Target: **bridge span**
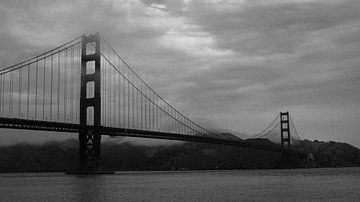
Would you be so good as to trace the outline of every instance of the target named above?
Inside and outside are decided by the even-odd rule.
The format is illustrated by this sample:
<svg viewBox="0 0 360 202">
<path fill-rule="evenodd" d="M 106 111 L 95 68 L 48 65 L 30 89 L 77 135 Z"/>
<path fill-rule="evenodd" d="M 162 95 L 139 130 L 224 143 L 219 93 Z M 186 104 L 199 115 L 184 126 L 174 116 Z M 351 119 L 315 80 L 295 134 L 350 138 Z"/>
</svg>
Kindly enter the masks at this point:
<svg viewBox="0 0 360 202">
<path fill-rule="evenodd" d="M 280 145 L 268 145 L 246 141 L 236 137 L 212 132 L 196 123 L 178 111 L 164 99 L 143 80 L 110 45 L 100 34 L 96 34 L 80 36 L 58 47 L 44 53 L 11 66 L 0 69 L 0 128 L 7 128 L 25 130 L 36 130 L 66 132 L 79 134 L 79 171 L 95 171 L 100 167 L 101 135 L 163 139 L 198 142 L 228 145 L 279 152 L 289 152 L 299 136 L 288 112 L 282 112 L 263 130 L 252 138 L 258 138 L 279 139 Z"/>
</svg>

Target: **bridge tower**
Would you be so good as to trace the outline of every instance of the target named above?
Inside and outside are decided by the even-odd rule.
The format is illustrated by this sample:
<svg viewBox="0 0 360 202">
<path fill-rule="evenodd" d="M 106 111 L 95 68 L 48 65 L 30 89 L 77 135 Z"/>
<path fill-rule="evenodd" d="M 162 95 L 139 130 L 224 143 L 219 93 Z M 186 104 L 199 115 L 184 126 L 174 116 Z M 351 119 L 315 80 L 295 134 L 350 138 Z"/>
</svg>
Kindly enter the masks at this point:
<svg viewBox="0 0 360 202">
<path fill-rule="evenodd" d="M 281 139 L 281 147 L 284 148 L 285 146 L 286 143 L 289 150 L 291 148 L 290 143 L 290 131 L 289 116 L 289 112 L 280 112 L 280 121 Z"/>
<path fill-rule="evenodd" d="M 81 67 L 80 106 L 80 121 L 79 144 L 80 172 L 83 171 L 94 171 L 98 170 L 100 159 L 101 131 L 101 107 L 100 80 L 101 76 L 100 71 L 100 37 L 99 33 L 86 36 L 85 33 L 82 37 Z"/>
</svg>

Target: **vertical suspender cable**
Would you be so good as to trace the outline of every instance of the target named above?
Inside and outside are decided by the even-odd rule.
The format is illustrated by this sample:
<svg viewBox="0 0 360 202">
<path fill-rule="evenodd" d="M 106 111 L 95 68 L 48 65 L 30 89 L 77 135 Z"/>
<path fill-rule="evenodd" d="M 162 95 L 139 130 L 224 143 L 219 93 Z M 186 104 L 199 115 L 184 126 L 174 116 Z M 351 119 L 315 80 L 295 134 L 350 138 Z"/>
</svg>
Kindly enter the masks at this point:
<svg viewBox="0 0 360 202">
<path fill-rule="evenodd" d="M 130 127 L 134 128 L 135 123 L 134 122 L 134 95 L 133 97 L 134 88 L 132 85 L 130 88 L 130 93 L 131 97 L 130 98 L 131 102 L 130 100 L 131 106 L 131 116 L 132 118 L 131 117 L 132 125 L 131 123 L 132 126 Z M 131 74 L 130 78 L 131 76 L 131 82 L 134 83 L 133 77 Z"/>
<path fill-rule="evenodd" d="M 75 82 L 76 80 L 75 85 L 75 123 L 78 123 L 78 108 L 79 110 L 78 100 L 81 98 L 77 95 L 79 95 L 79 79 L 80 81 L 79 74 L 80 65 L 79 62 L 79 50 L 78 46 L 74 46 L 76 47 L 75 51 L 76 49 L 76 64 L 75 62 L 76 67 L 75 72 L 76 75 Z"/>
<path fill-rule="evenodd" d="M 157 100 L 156 115 L 156 127 L 158 131 L 160 127 L 160 110 L 159 105 L 160 107 L 160 101 L 158 97 L 157 96 Z"/>
<path fill-rule="evenodd" d="M 3 105 L 2 110 L 2 115 L 5 116 L 5 103 L 6 105 L 5 101 L 6 103 L 5 96 L 6 87 L 7 79 L 7 75 L 4 75 L 3 84 L 3 89 L 2 93 L 3 103 L 2 101 Z"/>
<path fill-rule="evenodd" d="M 148 126 L 147 123 L 147 101 L 146 97 L 144 99 L 145 104 L 144 108 L 145 106 L 145 116 L 144 114 L 145 121 L 144 119 L 145 125 L 145 129 L 146 131 Z M 145 86 L 145 97 L 146 95 L 147 97 L 146 93 L 147 95 L 146 91 L 147 93 L 146 88 Z"/>
<path fill-rule="evenodd" d="M 151 101 L 153 101 L 152 94 L 151 90 L 150 92 L 149 90 L 149 111 L 150 109 L 149 114 L 149 122 L 150 130 L 153 130 L 153 123 L 152 125 L 153 119 L 152 120 L 153 111 L 153 105 Z"/>
<path fill-rule="evenodd" d="M 105 115 L 104 122 L 104 123 L 107 127 L 108 119 L 108 112 L 107 114 L 108 106 L 108 94 L 106 93 L 108 88 L 108 78 L 107 73 L 108 75 L 107 68 L 107 64 L 104 60 L 104 84 L 105 88 L 104 93 L 104 105 L 105 103 L 104 112 L 104 117 Z"/>
<path fill-rule="evenodd" d="M 153 108 L 152 97 L 151 95 L 152 93 L 153 92 L 149 91 L 149 97 L 148 95 L 149 99 L 149 126 L 151 131 L 153 126 L 152 123 L 153 120 L 152 119 L 152 114 L 153 110 L 152 112 Z"/>
<path fill-rule="evenodd" d="M 66 49 L 64 55 L 65 53 L 64 66 L 65 71 L 64 84 L 64 113 L 63 111 L 64 115 L 64 122 L 68 121 L 66 120 L 67 106 L 67 81 L 68 83 L 67 74 L 67 65 L 68 59 L 67 55 L 67 51 Z"/>
<path fill-rule="evenodd" d="M 117 127 L 118 122 L 117 103 L 117 83 L 118 83 L 117 79 L 117 75 L 115 74 L 113 74 L 112 77 L 113 77 L 112 82 L 113 87 L 112 88 L 113 99 L 112 106 L 113 116 L 112 127 Z M 113 62 L 116 67 L 116 65 L 115 56 L 114 58 L 113 56 Z"/>
<path fill-rule="evenodd" d="M 60 121 L 60 118 L 59 120 L 60 116 L 59 117 L 60 113 L 60 97 L 59 99 L 60 95 L 60 77 L 61 79 L 60 75 L 61 77 L 60 66 L 60 53 L 58 53 L 58 59 L 57 63 L 58 61 L 57 68 L 58 66 L 57 71 L 58 69 L 57 76 L 57 82 L 58 80 L 57 85 L 57 121 Z"/>
<path fill-rule="evenodd" d="M 119 128 L 121 125 L 121 77 L 119 76 L 118 80 L 117 78 L 118 82 L 118 89 L 117 87 L 118 95 L 118 103 L 119 101 L 118 108 L 118 112 L 119 120 L 118 124 L 119 122 Z"/>
<path fill-rule="evenodd" d="M 149 102 L 149 130 L 152 130 L 152 106 L 153 108 L 152 99 L 152 95 L 150 90 L 149 92 L 149 96 L 148 94 Z"/>
<path fill-rule="evenodd" d="M 18 118 L 22 117 L 21 116 L 21 97 L 22 91 L 21 93 L 22 89 L 22 68 L 20 68 L 19 71 L 19 85 L 18 83 L 19 87 L 18 102 Z"/>
<path fill-rule="evenodd" d="M 120 120 L 120 112 L 119 114 L 120 109 L 118 108 L 120 108 L 119 104 L 120 100 L 119 97 L 120 99 L 119 81 L 118 74 L 116 74 L 115 77 L 115 83 L 116 81 L 115 87 L 116 85 L 115 90 L 115 106 L 116 110 L 114 111 L 116 114 L 116 127 L 121 127 L 119 126 Z M 116 63 L 118 63 L 119 67 L 117 68 L 120 68 L 120 64 L 121 63 L 117 62 L 117 58 L 115 57 L 115 65 L 117 65 Z"/>
<path fill-rule="evenodd" d="M 13 101 L 12 103 L 13 91 L 13 71 L 11 71 L 10 74 L 10 85 L 9 83 L 10 87 L 10 91 L 9 102 L 9 117 L 13 116 L 12 115 L 12 105 Z"/>
<path fill-rule="evenodd" d="M 107 79 L 107 66 L 105 60 L 104 63 L 104 67 L 103 65 L 104 69 L 103 67 L 104 73 L 104 88 L 105 86 L 104 91 L 104 124 L 106 125 L 108 120 L 107 105 L 108 105 L 107 100 L 107 96 L 106 92 L 108 87 L 107 84 L 108 80 Z"/>
<path fill-rule="evenodd" d="M 113 98 L 112 106 L 113 116 L 113 127 L 116 127 L 117 121 L 117 112 L 116 95 L 117 95 L 116 92 L 117 82 L 116 78 L 116 74 L 111 75 L 113 76 L 113 80 L 112 84 L 113 86 L 112 90 Z M 117 67 L 116 65 L 116 61 L 114 56 L 113 59 L 113 63 L 115 67 Z"/>
<path fill-rule="evenodd" d="M 81 83 L 80 85 L 81 69 L 81 51 L 80 46 L 76 46 L 78 47 L 77 50 L 78 50 L 77 53 L 78 62 L 76 70 L 77 74 L 77 83 L 76 81 L 77 85 L 76 87 L 77 91 L 76 100 L 77 100 L 76 105 L 78 107 L 80 107 L 80 102 L 79 104 L 80 96 L 80 87 Z M 75 110 L 77 123 L 79 121 L 79 117 L 78 112 L 80 110 Z"/>
<path fill-rule="evenodd" d="M 174 130 L 175 133 L 178 133 L 178 125 L 180 125 L 182 124 L 179 124 L 179 120 L 178 122 L 179 118 L 179 117 L 177 113 L 175 113 L 174 118 L 175 116 Z"/>
<path fill-rule="evenodd" d="M 70 60 L 71 66 L 71 74 L 70 79 L 71 79 L 70 81 L 72 85 L 74 81 L 74 51 L 72 46 L 71 48 L 71 62 Z M 74 123 L 73 122 L 73 95 L 74 89 L 72 86 L 70 89 L 71 92 L 70 97 L 70 122 Z"/>
<path fill-rule="evenodd" d="M 37 96 L 38 92 L 38 61 L 36 61 L 36 71 L 35 86 L 35 119 L 37 119 L 37 100 L 38 94 Z"/>
<path fill-rule="evenodd" d="M 108 74 L 107 69 L 108 71 L 107 66 L 105 60 L 104 61 L 104 85 L 105 89 L 104 94 L 104 122 L 107 126 L 108 118 L 108 112 L 107 114 L 108 106 L 108 101 L 107 97 L 108 99 L 108 94 L 106 93 L 108 89 L 108 80 L 107 76 Z"/>
<path fill-rule="evenodd" d="M 131 128 L 131 121 L 130 112 L 131 108 L 130 99 L 130 84 L 128 79 L 126 83 L 127 84 L 126 87 L 126 101 L 127 105 L 126 103 L 127 113 L 127 128 Z M 127 77 L 126 77 L 127 79 L 129 78 Z"/>
<path fill-rule="evenodd" d="M 127 116 L 128 120 L 128 128 L 130 128 L 130 123 L 131 125 L 130 120 L 131 122 L 130 115 L 130 105 L 131 107 L 130 102 L 130 84 L 128 80 L 127 85 L 127 101 L 128 99 L 127 104 L 128 111 L 127 109 L 128 113 L 128 118 Z M 129 77 L 129 69 L 126 70 L 128 70 L 127 73 L 127 78 L 131 79 Z"/>
<path fill-rule="evenodd" d="M 45 87 L 46 71 L 46 58 L 44 59 L 43 72 L 43 100 L 42 105 L 43 103 L 43 108 L 42 113 L 43 111 L 42 118 L 43 122 L 45 119 L 45 91 L 46 87 Z"/>
<path fill-rule="evenodd" d="M 103 56 L 101 58 L 101 76 L 101 94 L 102 113 L 102 122 L 105 126 L 106 120 L 106 104 L 105 99 L 106 95 L 105 94 L 106 88 L 105 83 L 106 85 L 106 79 L 105 74 L 106 76 L 105 68 L 105 64 Z"/>
<path fill-rule="evenodd" d="M 151 103 L 150 99 L 151 93 L 150 95 L 151 91 L 149 89 L 148 93 L 149 92 L 147 96 L 148 98 L 147 97 L 148 103 L 148 128 L 150 131 L 151 127 Z"/>
<path fill-rule="evenodd" d="M 9 83 L 8 81 L 9 87 L 9 89 L 7 99 L 8 99 L 7 102 L 8 100 L 7 104 L 8 103 L 7 107 L 8 111 L 7 117 L 11 116 L 10 115 L 10 105 L 11 99 L 10 101 L 11 97 L 11 74 L 9 77 Z"/>
<path fill-rule="evenodd" d="M 140 119 L 141 129 L 143 129 L 143 94 L 140 94 L 140 106 L 141 110 L 140 108 L 141 115 Z M 143 87 L 142 83 L 140 83 L 141 91 L 142 93 L 143 89 L 142 91 L 142 85 Z"/>
<path fill-rule="evenodd" d="M 27 82 L 27 117 L 29 120 L 29 104 L 30 100 L 29 102 L 30 92 L 30 65 L 28 65 L 27 68 L 28 72 L 27 77 L 28 77 Z"/>
<path fill-rule="evenodd" d="M 107 77 L 108 71 L 107 73 L 106 63 L 104 59 L 104 88 L 105 86 L 104 91 L 104 124 L 107 124 L 108 119 L 107 114 L 108 116 L 107 109 L 108 105 L 107 100 L 108 102 L 107 98 L 107 94 L 106 92 L 108 88 L 107 83 L 108 82 Z"/>
<path fill-rule="evenodd" d="M 109 98 L 109 94 L 110 94 L 108 90 L 109 90 L 110 87 L 109 82 L 109 69 L 108 62 L 105 62 L 105 70 L 106 74 L 105 75 L 106 87 L 105 92 L 106 92 L 105 96 L 106 110 L 105 108 L 106 112 L 105 110 L 106 114 L 105 112 L 106 118 L 106 123 L 108 127 L 110 122 L 109 111 L 109 103 L 110 105 Z"/>
<path fill-rule="evenodd" d="M 136 113 L 135 106 L 135 100 L 134 89 L 132 86 L 132 114 L 133 120 L 132 118 L 133 122 L 133 127 L 135 130 L 135 118 L 136 114 L 135 111 Z M 134 81 L 134 76 L 132 73 L 132 78 Z"/>
<path fill-rule="evenodd" d="M 102 116 L 102 120 L 101 120 L 103 125 L 105 125 L 106 121 L 106 92 L 106 88 L 105 83 L 106 85 L 106 79 L 105 64 L 103 56 L 101 58 L 101 66 L 100 64 L 101 72 L 101 97 L 102 111 L 101 109 Z"/>
<path fill-rule="evenodd" d="M 111 71 L 109 67 L 109 65 L 107 62 L 107 87 L 108 85 L 107 89 L 107 93 L 108 97 L 107 96 L 108 101 L 106 102 L 108 102 L 107 107 L 108 107 L 107 111 L 108 119 L 108 124 L 110 127 L 111 121 L 111 74 L 110 70 Z"/>
<path fill-rule="evenodd" d="M 127 126 L 126 125 L 126 118 L 125 103 L 125 94 L 126 96 L 125 87 L 125 78 L 121 79 L 123 80 L 123 85 L 122 87 L 123 91 L 122 89 L 123 94 L 122 92 L 123 96 L 123 104 L 122 102 L 123 108 L 123 112 L 122 110 L 123 116 L 123 122 L 124 126 L 123 127 Z"/>
<path fill-rule="evenodd" d="M 162 108 L 162 101 L 160 98 L 159 102 L 160 100 L 159 109 L 159 125 L 160 131 L 162 128 L 162 115 L 163 111 L 161 110 Z"/>
<path fill-rule="evenodd" d="M 118 121 L 118 116 L 117 109 L 118 111 L 117 106 L 118 108 L 117 101 L 117 96 L 118 88 L 117 83 L 118 85 L 117 75 L 119 75 L 114 72 L 113 77 L 113 108 L 112 112 L 113 110 L 114 121 L 113 123 L 116 128 Z M 117 65 L 116 57 L 114 55 L 113 59 L 114 65 L 118 68 L 116 65 Z M 115 71 L 114 69 L 113 71 Z"/>
<path fill-rule="evenodd" d="M 107 102 L 106 100 L 107 104 L 107 109 L 106 113 L 107 117 L 107 123 L 109 127 L 110 125 L 109 126 L 110 122 L 110 114 L 111 116 L 110 109 L 110 95 L 111 97 L 110 92 L 112 91 L 109 91 L 110 87 L 110 71 L 109 66 L 107 61 L 106 63 L 106 79 L 107 85 L 106 83 L 107 87 L 106 89 L 107 95 L 106 93 L 107 97 Z"/>
<path fill-rule="evenodd" d="M 50 121 L 52 121 L 52 102 L 53 98 L 52 100 L 53 86 L 53 55 L 51 55 L 51 67 L 50 82 Z"/>
<path fill-rule="evenodd" d="M 155 106 L 156 105 L 152 104 L 152 127 L 154 131 L 155 129 Z M 154 99 L 155 96 L 152 92 L 153 98 L 153 102 L 155 102 L 155 97 Z"/>
<path fill-rule="evenodd" d="M 109 64 L 108 62 L 106 67 L 107 75 L 107 104 L 107 123 L 109 127 L 111 123 L 111 71 L 110 73 L 111 69 L 109 68 Z"/>
<path fill-rule="evenodd" d="M 168 132 L 172 132 L 170 130 L 171 121 L 171 117 L 168 117 L 168 121 L 169 120 L 166 124 L 167 124 L 166 127 L 168 128 Z M 167 104 L 166 103 L 165 108 L 166 106 L 165 111 L 167 114 L 166 116 L 169 116 L 170 115 L 169 110 L 169 108 Z"/>
<path fill-rule="evenodd" d="M 186 128 L 184 124 L 184 119 L 181 115 L 179 121 L 179 122 L 182 126 L 182 134 L 184 134 L 186 130 Z"/>
<path fill-rule="evenodd" d="M 155 96 L 155 100 L 154 101 L 156 105 L 155 104 L 154 112 L 154 116 L 155 116 L 154 121 L 155 125 L 154 123 L 154 129 L 157 130 L 158 130 L 157 123 L 158 123 L 157 120 L 158 106 L 157 108 L 158 104 L 158 99 L 156 95 L 153 96 Z"/>
<path fill-rule="evenodd" d="M 175 132 L 174 128 L 175 129 L 176 122 L 178 122 L 176 119 L 176 113 L 171 109 L 170 108 L 171 113 L 170 113 L 172 117 L 174 117 L 172 121 L 172 128 L 173 132 Z"/>
<path fill-rule="evenodd" d="M 111 84 L 112 88 L 111 89 L 112 99 L 111 103 L 112 119 L 112 126 L 115 126 L 116 124 L 117 113 L 116 112 L 116 73 L 114 72 L 111 75 Z M 116 64 L 114 54 L 112 58 L 113 59 L 112 62 L 115 66 L 116 68 Z M 114 69 L 110 68 L 112 72 L 113 71 L 115 71 Z"/>
<path fill-rule="evenodd" d="M 115 108 L 114 113 L 116 113 L 116 121 L 115 125 L 116 127 L 120 127 L 121 120 L 120 107 L 121 109 L 120 102 L 120 78 L 117 73 L 115 76 L 115 83 L 116 81 L 115 88 L 115 93 L 114 98 L 115 102 L 114 104 Z"/>
<path fill-rule="evenodd" d="M 136 114 L 137 123 L 137 127 L 139 127 L 140 126 L 140 122 L 139 117 L 142 117 L 140 116 L 139 103 L 139 93 L 140 92 L 136 91 L 136 112 L 137 116 Z M 139 84 L 138 87 L 139 89 Z"/>
<path fill-rule="evenodd" d="M 3 95 L 3 75 L 0 75 L 0 91 L 1 95 L 0 100 L 0 115 L 2 115 L 3 107 L 3 101 L 2 101 L 4 96 Z"/>
<path fill-rule="evenodd" d="M 107 76 L 109 76 L 108 80 L 109 84 L 108 92 L 109 96 L 109 107 L 108 105 L 109 109 L 109 124 L 111 127 L 112 123 L 112 95 L 111 97 L 112 91 L 112 77 L 111 70 L 112 69 L 108 68 L 109 75 Z M 111 58 L 111 57 L 109 54 L 109 58 Z M 109 53 L 110 54 L 110 50 Z"/>
<path fill-rule="evenodd" d="M 114 80 L 113 84 L 114 86 L 113 90 L 114 96 L 114 104 L 113 102 L 114 108 L 114 115 L 115 119 L 114 126 L 116 126 L 117 128 L 118 120 L 118 111 L 117 113 L 118 108 L 116 107 L 118 107 L 117 103 L 118 99 L 117 101 L 118 84 L 118 80 L 117 78 L 118 74 L 114 74 L 113 77 L 114 75 Z M 116 57 L 114 57 L 114 63 L 117 68 L 116 60 Z"/>
</svg>

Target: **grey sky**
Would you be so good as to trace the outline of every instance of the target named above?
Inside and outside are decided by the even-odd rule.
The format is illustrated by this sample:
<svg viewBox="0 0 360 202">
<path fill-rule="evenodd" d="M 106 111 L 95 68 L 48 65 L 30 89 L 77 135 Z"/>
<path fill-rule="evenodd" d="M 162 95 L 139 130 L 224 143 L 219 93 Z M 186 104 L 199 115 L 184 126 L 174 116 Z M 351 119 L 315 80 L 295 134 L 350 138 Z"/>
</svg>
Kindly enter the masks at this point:
<svg viewBox="0 0 360 202">
<path fill-rule="evenodd" d="M 44 0 L 12 1 L 1 0 L 0 5 L 0 65 L 4 67 L 57 46 L 85 32 L 90 33 L 99 31 L 138 73 L 157 91 L 177 109 L 205 126 L 226 129 L 251 134 L 258 132 L 264 127 L 282 110 L 290 111 L 299 132 L 303 138 L 344 141 L 360 147 L 360 1 L 324 0 L 237 0 L 221 1 L 217 0 L 153 1 L 131 1 L 109 0 L 100 1 L 78 0 L 48 1 Z"/>
</svg>

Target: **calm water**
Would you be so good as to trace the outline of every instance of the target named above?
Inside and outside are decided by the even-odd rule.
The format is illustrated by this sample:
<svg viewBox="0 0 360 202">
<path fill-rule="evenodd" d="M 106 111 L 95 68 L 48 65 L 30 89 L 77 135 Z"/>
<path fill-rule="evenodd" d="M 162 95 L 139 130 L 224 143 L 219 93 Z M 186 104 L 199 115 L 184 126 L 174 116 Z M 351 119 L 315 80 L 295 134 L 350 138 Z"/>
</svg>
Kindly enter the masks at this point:
<svg viewBox="0 0 360 202">
<path fill-rule="evenodd" d="M 178 172 L 119 172 L 115 175 L 87 176 L 64 175 L 63 173 L 37 173 L 15 174 L 0 174 L 0 201 L 7 201 L 131 201 L 247 201 L 291 201 L 295 200 L 302 201 L 306 200 L 347 201 L 360 201 L 360 168 L 334 168 L 329 169 L 275 170 L 251 170 L 229 171 L 200 171 Z"/>
</svg>

